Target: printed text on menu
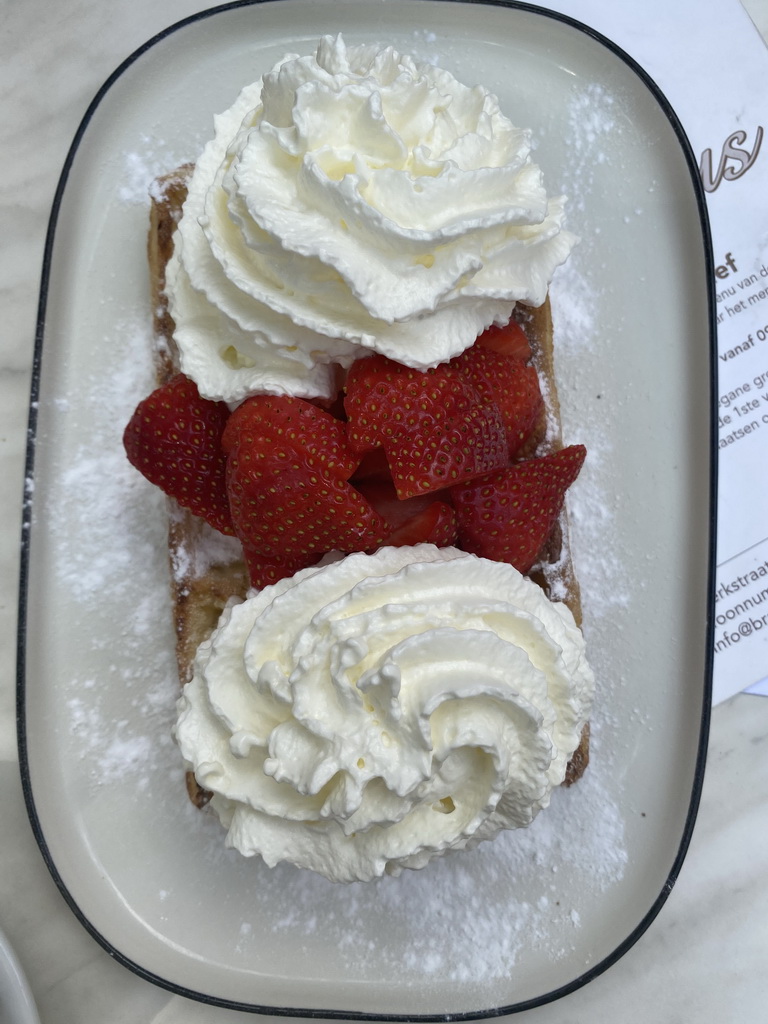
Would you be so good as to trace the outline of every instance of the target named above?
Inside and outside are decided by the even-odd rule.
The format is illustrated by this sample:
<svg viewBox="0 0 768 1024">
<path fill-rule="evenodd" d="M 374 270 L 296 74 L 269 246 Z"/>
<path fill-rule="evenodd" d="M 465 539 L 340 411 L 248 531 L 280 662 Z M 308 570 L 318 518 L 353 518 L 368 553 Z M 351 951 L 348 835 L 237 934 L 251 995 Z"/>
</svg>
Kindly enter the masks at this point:
<svg viewBox="0 0 768 1024">
<path fill-rule="evenodd" d="M 717 309 L 719 393 L 718 414 L 719 438 L 719 522 L 715 625 L 715 700 L 722 699 L 768 677 L 768 482 L 760 467 L 765 464 L 768 445 L 768 217 L 753 220 L 733 206 L 737 201 L 767 180 L 768 145 L 763 148 L 764 126 L 755 124 L 748 132 L 746 126 L 733 130 L 718 149 L 706 149 L 701 156 L 700 170 L 712 217 Z"/>
</svg>

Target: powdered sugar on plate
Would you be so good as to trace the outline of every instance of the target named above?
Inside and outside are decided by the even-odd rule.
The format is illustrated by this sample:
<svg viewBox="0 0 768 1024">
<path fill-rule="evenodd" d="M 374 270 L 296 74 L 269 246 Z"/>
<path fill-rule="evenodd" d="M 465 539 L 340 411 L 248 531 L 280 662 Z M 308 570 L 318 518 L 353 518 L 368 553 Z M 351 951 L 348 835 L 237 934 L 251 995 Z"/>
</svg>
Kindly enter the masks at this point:
<svg viewBox="0 0 768 1024">
<path fill-rule="evenodd" d="M 140 549 L 150 545 L 162 529 L 163 496 L 135 472 L 126 459 L 122 444 L 122 433 L 135 405 L 134 396 L 148 393 L 153 385 L 151 361 L 151 331 L 148 323 L 140 318 L 116 322 L 114 333 L 103 341 L 114 350 L 114 373 L 105 379 L 98 373 L 78 385 L 79 395 L 58 395 L 58 406 L 64 416 L 78 418 L 86 409 L 94 423 L 84 434 L 77 450 L 61 469 L 60 489 L 66 500 L 53 500 L 49 511 L 51 526 L 61 552 L 57 567 L 76 600 L 85 603 L 102 600 L 105 593 L 129 574 Z M 148 533 L 146 527 L 148 517 L 157 522 L 157 528 Z M 83 544 L 83 529 L 87 529 L 91 543 Z"/>
<path fill-rule="evenodd" d="M 124 204 L 147 206 L 155 180 L 184 162 L 169 151 L 169 147 L 163 142 L 142 134 L 139 147 L 123 154 L 123 172 L 118 191 L 118 199 Z"/>
<path fill-rule="evenodd" d="M 540 946 L 554 960 L 569 953 L 574 930 L 579 927 L 580 908 L 574 905 L 568 874 L 578 874 L 584 887 L 583 898 L 610 887 L 621 876 L 626 860 L 621 819 L 602 785 L 599 768 L 588 772 L 575 788 L 555 792 L 551 808 L 540 814 L 529 829 L 506 833 L 472 851 L 440 859 L 419 872 L 406 872 L 397 878 L 385 878 L 372 885 L 357 882 L 343 890 L 291 868 L 274 869 L 274 882 L 284 895 L 285 914 L 271 923 L 272 931 L 303 934 L 321 927 L 326 940 L 337 943 L 345 970 L 356 970 L 368 960 L 380 967 L 399 964 L 409 976 L 467 983 L 487 982 L 508 977 L 523 950 Z M 370 919 L 385 914 L 388 930 L 398 935 L 397 944 L 371 942 Z M 504 892 L 504 898 L 497 903 L 488 894 Z"/>
<path fill-rule="evenodd" d="M 596 318 L 601 307 L 600 296 L 605 260 L 600 244 L 600 224 L 589 214 L 595 207 L 596 167 L 606 162 L 611 140 L 625 129 L 617 115 L 615 97 L 597 82 L 574 91 L 566 112 L 568 155 L 561 187 L 568 196 L 568 226 L 581 237 L 568 262 L 558 269 L 550 292 L 555 340 L 556 369 L 568 366 L 567 376 L 558 373 L 558 385 L 563 396 L 565 441 L 586 444 L 588 455 L 579 478 L 569 491 L 567 499 L 570 525 L 577 550 L 577 571 L 591 619 L 605 619 L 618 607 L 625 607 L 628 600 L 626 573 L 623 558 L 615 546 L 616 531 L 612 528 L 618 497 L 609 469 L 614 434 L 606 426 L 611 416 L 606 410 L 607 400 L 588 374 L 604 341 L 600 334 L 605 328 Z M 569 391 L 578 391 L 581 404 L 575 422 L 569 421 Z"/>
<path fill-rule="evenodd" d="M 378 980 L 383 969 L 411 987 L 431 983 L 488 984 L 513 977 L 533 948 L 552 961 L 568 956 L 597 893 L 608 893 L 620 883 L 627 860 L 623 811 L 608 780 L 615 775 L 617 754 L 610 747 L 608 680 L 601 680 L 592 727 L 592 763 L 579 784 L 553 793 L 552 805 L 527 830 L 505 834 L 475 849 L 439 860 L 423 870 L 365 885 L 337 886 L 286 865 L 271 870 L 223 848 L 223 832 L 211 814 L 193 809 L 184 793 L 182 767 L 171 737 L 177 693 L 166 560 L 166 514 L 164 498 L 132 469 L 122 453 L 122 431 L 135 406 L 152 387 L 150 316 L 138 315 L 116 323 L 109 339 L 111 372 L 80 379 L 71 393 L 56 395 L 56 415 L 71 420 L 87 409 L 89 424 L 67 462 L 59 467 L 56 487 L 46 510 L 57 549 L 55 564 L 59 585 L 92 628 L 83 663 L 95 658 L 103 667 L 98 675 L 85 668 L 62 680 L 67 721 L 62 724 L 79 756 L 84 784 L 108 799 L 144 803 L 166 832 L 178 829 L 179 845 L 199 873 L 226 887 L 232 901 L 231 954 L 239 964 L 269 963 L 270 945 L 281 948 L 284 941 L 363 980 Z M 610 614 L 612 601 L 621 600 L 620 561 L 605 540 L 613 511 L 601 468 L 601 447 L 610 443 L 593 423 L 567 436 L 567 441 L 586 442 L 591 454 L 571 507 L 585 607 L 592 622 Z M 557 343 L 568 361 L 577 346 L 589 346 L 595 334 L 590 314 L 594 298 L 588 275 L 579 266 L 560 275 L 554 290 Z M 148 175 L 174 165 L 149 145 L 141 158 L 129 159 L 119 200 L 128 206 L 145 201 Z M 168 863 L 152 883 L 169 921 L 183 896 L 177 863 Z"/>
<path fill-rule="evenodd" d="M 446 857 L 423 870 L 371 884 L 340 887 L 285 865 L 271 871 L 259 862 L 247 862 L 223 848 L 223 832 L 210 814 L 186 807 L 181 765 L 171 737 L 177 691 L 170 642 L 166 658 L 147 663 L 150 635 L 171 622 L 165 568 L 151 586 L 137 588 L 132 617 L 118 632 L 123 651 L 105 678 L 72 678 L 67 703 L 70 731 L 77 741 L 89 784 L 104 790 L 117 785 L 135 791 L 135 799 L 169 799 L 174 800 L 211 872 L 226 864 L 243 888 L 241 930 L 232 948 L 245 960 L 257 955 L 266 931 L 302 944 L 328 944 L 341 970 L 374 975 L 383 965 L 398 966 L 406 983 L 419 984 L 426 978 L 478 983 L 507 978 L 525 950 L 543 946 L 551 960 L 568 954 L 590 893 L 607 890 L 620 880 L 626 860 L 621 814 L 604 783 L 611 756 L 602 743 L 601 706 L 611 698 L 601 687 L 592 735 L 592 765 L 576 787 L 555 792 L 551 806 L 526 831 L 507 833 L 473 851 Z M 57 564 L 72 598 L 88 613 L 103 605 L 113 587 L 135 585 L 134 574 L 164 551 L 166 514 L 163 498 L 129 466 L 122 453 L 121 432 L 136 403 L 150 389 L 149 360 L 141 370 L 143 346 L 149 352 L 150 334 L 139 324 L 125 321 L 116 333 L 125 369 L 108 383 L 89 381 L 81 396 L 96 410 L 98 428 L 62 475 L 62 486 L 72 497 L 64 515 L 54 509 L 51 522 L 63 555 Z M 114 702 L 104 689 L 119 690 L 125 706 L 119 718 L 110 718 Z M 387 915 L 387 939 L 383 939 L 375 925 L 381 913 Z M 61 408 L 76 409 L 79 398 L 69 395 Z M 507 895 L 499 906 L 488 896 L 501 890 Z M 585 584 L 585 602 L 591 607 L 591 580 Z M 573 509 L 578 527 L 583 500 Z M 277 914 L 272 897 L 277 890 L 281 895 Z M 83 531 L 88 530 L 91 543 L 82 544 Z"/>
</svg>

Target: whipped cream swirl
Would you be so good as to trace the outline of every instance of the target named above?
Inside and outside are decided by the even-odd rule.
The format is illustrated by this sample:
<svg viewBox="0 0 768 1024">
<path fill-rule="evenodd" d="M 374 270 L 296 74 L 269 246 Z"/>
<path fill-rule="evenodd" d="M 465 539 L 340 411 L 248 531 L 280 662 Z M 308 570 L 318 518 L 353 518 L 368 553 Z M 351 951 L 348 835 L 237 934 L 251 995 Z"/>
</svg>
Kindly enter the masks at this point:
<svg viewBox="0 0 768 1024">
<path fill-rule="evenodd" d="M 335 368 L 375 350 L 411 367 L 426 369 L 461 353 L 488 325 L 508 323 L 515 301 L 541 305 L 555 268 L 567 258 L 575 238 L 562 228 L 564 199 L 547 197 L 540 169 L 530 160 L 530 132 L 517 128 L 501 113 L 497 98 L 480 86 L 466 87 L 445 70 L 375 46 L 346 47 L 341 37 L 328 36 L 312 56 L 286 56 L 262 79 L 244 89 L 232 108 L 215 119 L 215 134 L 196 163 L 166 278 L 182 368 L 207 397 L 236 402 L 255 392 L 330 397 L 335 391 Z"/>
<path fill-rule="evenodd" d="M 353 555 L 322 567 L 311 567 L 228 608 L 213 636 L 199 649 L 194 676 L 180 697 L 176 737 L 186 761 L 202 786 L 213 792 L 212 805 L 228 830 L 227 843 L 247 855 L 260 854 L 269 866 L 286 860 L 337 881 L 365 880 L 422 866 L 435 856 L 492 838 L 502 829 L 527 826 L 561 782 L 590 710 L 594 685 L 581 634 L 566 606 L 550 602 L 538 587 L 511 567 L 448 548 L 421 545 Z"/>
</svg>

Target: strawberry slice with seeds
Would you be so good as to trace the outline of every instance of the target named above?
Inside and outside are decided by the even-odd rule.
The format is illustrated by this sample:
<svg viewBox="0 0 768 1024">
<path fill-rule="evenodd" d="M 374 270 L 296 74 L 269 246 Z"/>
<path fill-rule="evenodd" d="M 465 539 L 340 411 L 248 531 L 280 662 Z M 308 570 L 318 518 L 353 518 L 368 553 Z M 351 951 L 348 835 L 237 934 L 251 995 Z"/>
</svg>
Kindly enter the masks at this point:
<svg viewBox="0 0 768 1024">
<path fill-rule="evenodd" d="M 311 457 L 284 448 L 276 453 L 253 450 L 241 444 L 229 454 L 227 476 L 230 505 L 235 529 L 244 546 L 273 563 L 298 559 L 314 560 L 330 550 L 352 551 L 365 550 L 379 545 L 388 531 L 385 523 L 360 493 L 348 483 L 312 462 Z"/>
<path fill-rule="evenodd" d="M 476 344 L 451 361 L 450 365 L 467 378 L 477 390 L 485 402 L 495 402 L 499 409 L 504 423 L 510 458 L 514 456 L 531 437 L 538 423 L 543 404 L 538 374 L 533 366 L 489 348 Z"/>
<path fill-rule="evenodd" d="M 278 397 L 259 395 L 246 400 L 231 415 L 222 439 L 224 450 L 228 453 L 241 443 L 251 447 L 257 446 L 273 453 L 288 446 L 294 453 L 303 452 L 331 474 L 345 480 L 349 479 L 360 461 L 349 445 L 344 424 L 329 412 L 305 400 L 287 396 Z"/>
<path fill-rule="evenodd" d="M 517 463 L 506 469 L 450 488 L 459 526 L 459 543 L 466 551 L 494 560 L 510 563 L 523 574 L 530 571 L 547 540 L 562 508 L 566 491 L 578 475 L 587 452 L 583 445 L 573 445 L 548 455 Z"/>
<path fill-rule="evenodd" d="M 359 454 L 380 446 L 384 449 L 398 497 L 402 499 L 431 492 L 505 466 L 509 458 L 504 426 L 500 411 L 493 401 L 483 401 L 478 391 L 466 377 L 447 363 L 423 372 L 401 365 L 381 355 L 374 355 L 353 363 L 347 378 L 345 404 L 348 438 L 352 448 Z"/>
<path fill-rule="evenodd" d="M 259 396 L 245 401 L 231 416 L 222 441 L 227 454 L 227 490 L 235 530 L 245 548 L 254 579 L 261 576 L 260 562 L 271 566 L 296 563 L 311 564 L 329 550 L 358 551 L 377 546 L 388 531 L 385 522 L 348 480 L 360 461 L 347 442 L 345 426 L 328 412 L 299 398 Z"/>
<path fill-rule="evenodd" d="M 234 532 L 228 503 L 225 477 L 227 461 L 220 442 L 229 416 L 227 404 L 202 398 L 193 382 L 183 374 L 178 374 L 141 401 L 124 431 L 123 442 L 128 459 L 145 477 L 184 507 L 202 518 L 221 533 L 230 534 Z"/>
<path fill-rule="evenodd" d="M 320 556 L 309 558 L 286 559 L 279 561 L 271 561 L 246 543 L 243 547 L 244 554 L 249 573 L 250 584 L 252 588 L 260 589 L 273 584 L 284 578 L 288 578 L 300 570 L 316 563 Z"/>
</svg>

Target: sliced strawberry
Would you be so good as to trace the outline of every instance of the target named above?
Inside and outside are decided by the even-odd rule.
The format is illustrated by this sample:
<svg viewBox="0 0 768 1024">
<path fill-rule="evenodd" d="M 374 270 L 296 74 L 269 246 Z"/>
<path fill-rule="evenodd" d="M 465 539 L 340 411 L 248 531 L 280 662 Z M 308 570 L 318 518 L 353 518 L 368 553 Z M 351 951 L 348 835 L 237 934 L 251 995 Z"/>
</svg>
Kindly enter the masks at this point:
<svg viewBox="0 0 768 1024">
<path fill-rule="evenodd" d="M 232 413 L 222 439 L 223 449 L 228 453 L 241 443 L 274 454 L 288 447 L 292 452 L 306 457 L 308 466 L 316 465 L 341 479 L 347 480 L 356 468 L 360 460 L 348 444 L 345 425 L 328 412 L 307 401 L 292 397 L 259 395 L 247 399 Z"/>
<path fill-rule="evenodd" d="M 384 449 L 399 499 L 428 493 L 504 466 L 509 456 L 501 414 L 493 401 L 483 401 L 473 384 L 448 364 L 421 372 L 394 362 L 384 356 L 374 355 L 354 363 L 349 372 L 346 387 L 345 409 L 348 417 L 347 434 L 352 448 L 360 454 L 378 446 Z"/>
<path fill-rule="evenodd" d="M 505 428 L 510 457 L 514 456 L 530 438 L 536 427 L 543 404 L 538 375 L 534 367 L 526 364 L 520 360 L 476 344 L 454 359 L 449 364 L 466 377 L 478 391 L 485 402 L 495 402 L 501 413 Z"/>
<path fill-rule="evenodd" d="M 252 588 L 261 589 L 293 575 L 300 570 L 316 563 L 320 556 L 312 558 L 301 558 L 278 561 L 271 561 L 248 545 L 244 545 L 244 553 L 249 572 L 250 584 Z"/>
<path fill-rule="evenodd" d="M 477 339 L 475 344 L 511 358 L 519 359 L 524 364 L 531 359 L 532 354 L 529 342 L 523 329 L 517 321 L 511 320 L 505 327 L 492 326 L 482 333 Z"/>
<path fill-rule="evenodd" d="M 456 542 L 458 535 L 458 525 L 455 511 L 452 506 L 441 501 L 432 501 L 428 506 L 408 519 L 385 538 L 382 546 L 403 546 L 429 543 L 441 547 L 451 546 Z"/>
<path fill-rule="evenodd" d="M 344 424 L 313 404 L 298 398 L 257 396 L 244 402 L 231 416 L 222 442 L 228 454 L 227 486 L 234 527 L 246 551 L 254 586 L 264 573 L 313 564 L 329 550 L 358 551 L 378 546 L 388 531 L 387 525 L 358 491 L 347 482 L 360 460 L 348 445 Z"/>
<path fill-rule="evenodd" d="M 458 535 L 458 528 L 455 513 L 450 503 L 450 496 L 447 490 L 399 500 L 394 485 L 387 476 L 356 481 L 356 486 L 387 524 L 390 530 L 381 546 L 399 546 L 432 543 L 438 546 L 448 546 L 455 543 Z"/>
<path fill-rule="evenodd" d="M 359 480 L 355 478 L 354 485 L 383 519 L 391 530 L 396 529 L 413 516 L 428 507 L 435 499 L 434 494 L 420 495 L 400 500 L 388 472 L 379 477 Z M 440 493 L 447 495 L 448 491 Z"/>
<path fill-rule="evenodd" d="M 204 519 L 217 530 L 227 534 L 234 532 L 228 504 L 225 477 L 226 458 L 220 442 L 229 416 L 227 404 L 202 398 L 193 382 L 183 374 L 178 374 L 143 400 L 138 406 L 124 431 L 123 442 L 129 460 L 144 476 L 183 506 Z"/>
<path fill-rule="evenodd" d="M 386 524 L 358 491 L 337 474 L 326 468 L 307 450 L 293 450 L 290 445 L 270 446 L 268 442 L 249 444 L 245 435 L 228 456 L 227 481 L 231 512 L 236 532 L 245 547 L 272 563 L 307 559 L 309 564 L 330 550 L 352 551 L 365 550 L 379 545 L 388 531 Z"/>
<path fill-rule="evenodd" d="M 517 463 L 506 469 L 450 488 L 459 524 L 459 543 L 465 550 L 487 558 L 510 563 L 523 573 L 530 571 L 549 536 L 562 507 L 566 491 L 578 475 L 586 454 L 584 446 L 574 445 L 543 457 Z"/>
</svg>

